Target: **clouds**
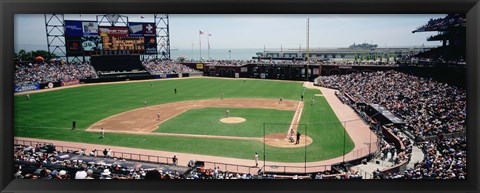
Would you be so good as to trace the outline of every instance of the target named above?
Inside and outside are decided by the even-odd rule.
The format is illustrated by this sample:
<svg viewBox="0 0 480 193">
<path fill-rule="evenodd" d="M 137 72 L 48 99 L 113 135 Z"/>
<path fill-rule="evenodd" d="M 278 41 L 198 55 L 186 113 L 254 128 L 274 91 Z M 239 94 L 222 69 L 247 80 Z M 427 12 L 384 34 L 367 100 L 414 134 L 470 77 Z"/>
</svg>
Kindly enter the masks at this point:
<svg viewBox="0 0 480 193">
<path fill-rule="evenodd" d="M 427 42 L 426 38 L 433 33 L 410 33 L 414 29 L 428 22 L 429 18 L 438 18 L 446 15 L 298 15 L 212 15 L 183 15 L 173 14 L 169 16 L 170 30 L 170 42 L 172 48 L 191 49 L 193 42 L 198 50 L 199 40 L 198 30 L 211 33 L 210 42 L 212 49 L 254 48 L 263 49 L 264 44 L 267 48 L 280 48 L 281 44 L 285 48 L 297 48 L 301 44 L 304 48 L 306 44 L 306 18 L 310 18 L 310 47 L 347 47 L 351 44 L 364 42 L 390 46 L 439 45 L 439 42 Z M 43 14 L 32 15 L 23 14 L 15 16 L 15 46 L 20 47 L 28 44 L 37 45 L 46 45 L 46 38 Z M 127 14 L 130 22 L 154 22 L 153 14 Z M 88 15 L 71 14 L 65 15 L 65 19 L 73 19 L 94 20 L 98 14 Z M 202 35 L 202 47 L 207 48 L 207 37 Z"/>
</svg>

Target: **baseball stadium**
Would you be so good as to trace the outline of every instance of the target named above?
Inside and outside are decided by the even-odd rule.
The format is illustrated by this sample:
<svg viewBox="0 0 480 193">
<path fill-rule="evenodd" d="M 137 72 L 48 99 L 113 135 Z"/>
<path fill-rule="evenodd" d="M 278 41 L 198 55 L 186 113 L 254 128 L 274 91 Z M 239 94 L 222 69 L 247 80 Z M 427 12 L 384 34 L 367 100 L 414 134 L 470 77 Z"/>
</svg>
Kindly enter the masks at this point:
<svg viewBox="0 0 480 193">
<path fill-rule="evenodd" d="M 290 51 L 266 51 L 252 54 L 252 60 L 172 59 L 170 52 L 169 14 L 154 14 L 152 22 L 128 22 L 128 16 L 115 14 L 96 15 L 96 21 L 68 20 L 61 14 L 44 14 L 48 51 L 26 53 L 24 49 L 15 55 L 14 142 L 15 178 L 30 179 L 465 179 L 466 167 L 465 109 L 466 105 L 465 77 L 465 15 L 451 14 L 427 22 L 411 32 L 439 32 L 426 40 L 443 42 L 439 47 L 409 49 L 404 47 L 386 49 L 365 43 L 337 49 L 301 49 Z M 56 39 L 63 39 L 63 46 L 55 44 Z M 200 30 L 198 36 L 211 35 Z M 55 29 L 63 32 L 55 35 Z"/>
</svg>

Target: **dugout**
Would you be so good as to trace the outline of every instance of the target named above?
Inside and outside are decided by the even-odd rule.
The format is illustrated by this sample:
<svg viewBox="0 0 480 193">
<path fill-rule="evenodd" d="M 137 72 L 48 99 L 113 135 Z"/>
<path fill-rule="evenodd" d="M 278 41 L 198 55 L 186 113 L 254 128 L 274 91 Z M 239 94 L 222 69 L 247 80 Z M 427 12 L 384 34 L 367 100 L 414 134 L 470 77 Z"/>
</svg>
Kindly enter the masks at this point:
<svg viewBox="0 0 480 193">
<path fill-rule="evenodd" d="M 397 126 L 401 126 L 405 125 L 405 122 L 400 118 L 396 116 L 391 112 L 384 107 L 378 104 L 371 104 L 367 106 L 365 113 L 373 119 L 375 119 L 383 125 L 386 124 L 392 124 Z"/>
</svg>

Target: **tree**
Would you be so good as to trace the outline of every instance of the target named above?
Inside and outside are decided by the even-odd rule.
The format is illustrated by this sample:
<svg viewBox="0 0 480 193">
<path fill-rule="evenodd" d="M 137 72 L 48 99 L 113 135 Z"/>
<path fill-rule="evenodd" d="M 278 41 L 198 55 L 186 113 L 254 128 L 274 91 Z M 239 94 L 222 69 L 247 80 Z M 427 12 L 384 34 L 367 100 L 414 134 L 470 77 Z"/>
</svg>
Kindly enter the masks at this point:
<svg viewBox="0 0 480 193">
<path fill-rule="evenodd" d="M 43 50 L 39 50 L 27 52 L 23 49 L 22 49 L 17 53 L 15 53 L 14 58 L 15 61 L 26 62 L 34 62 L 36 57 L 39 56 L 43 57 L 46 60 L 44 61 L 49 61 L 54 58 L 57 58 L 58 56 L 54 54 L 52 54 L 47 51 Z"/>
<path fill-rule="evenodd" d="M 394 62 L 398 61 L 397 60 L 397 55 L 395 53 L 394 58 Z"/>
<path fill-rule="evenodd" d="M 379 56 L 379 59 L 381 63 L 383 59 L 383 54 L 382 52 Z"/>
<path fill-rule="evenodd" d="M 370 59 L 370 54 L 367 54 L 366 56 L 366 60 L 369 61 Z"/>
<path fill-rule="evenodd" d="M 358 55 L 359 54 L 355 53 L 355 63 L 358 59 Z"/>
<path fill-rule="evenodd" d="M 363 61 L 364 57 L 363 56 L 363 52 L 361 55 L 361 59 L 359 60 Z"/>
<path fill-rule="evenodd" d="M 374 53 L 373 58 L 374 61 L 378 60 L 377 59 L 377 55 L 378 54 Z"/>
<path fill-rule="evenodd" d="M 389 54 L 390 53 L 387 53 L 386 60 L 388 63 L 390 58 Z"/>
</svg>

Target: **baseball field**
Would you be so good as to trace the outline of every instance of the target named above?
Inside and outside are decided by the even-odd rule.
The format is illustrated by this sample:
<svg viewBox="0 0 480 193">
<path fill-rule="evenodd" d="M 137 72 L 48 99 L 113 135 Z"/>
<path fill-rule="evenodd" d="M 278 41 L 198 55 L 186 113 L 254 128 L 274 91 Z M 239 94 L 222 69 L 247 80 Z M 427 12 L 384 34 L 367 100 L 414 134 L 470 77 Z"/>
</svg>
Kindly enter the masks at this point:
<svg viewBox="0 0 480 193">
<path fill-rule="evenodd" d="M 267 161 L 288 162 L 303 162 L 306 150 L 308 162 L 326 160 L 344 155 L 344 143 L 347 154 L 355 147 L 352 139 L 347 134 L 344 141 L 344 128 L 320 91 L 303 87 L 303 82 L 207 78 L 186 78 L 149 81 L 86 85 L 44 92 L 30 93 L 30 101 L 23 95 L 15 95 L 14 106 L 15 137 L 24 137 L 126 147 L 246 159 L 251 159 L 254 152 L 263 152 L 264 141 L 269 141 L 265 144 Z M 282 140 L 287 138 L 290 129 L 301 132 L 300 144 L 296 145 Z M 100 138 L 100 127 L 105 129 L 105 138 Z M 72 130 L 72 121 L 76 121 L 76 129 Z M 305 101 L 300 101 L 303 94 Z"/>
</svg>

